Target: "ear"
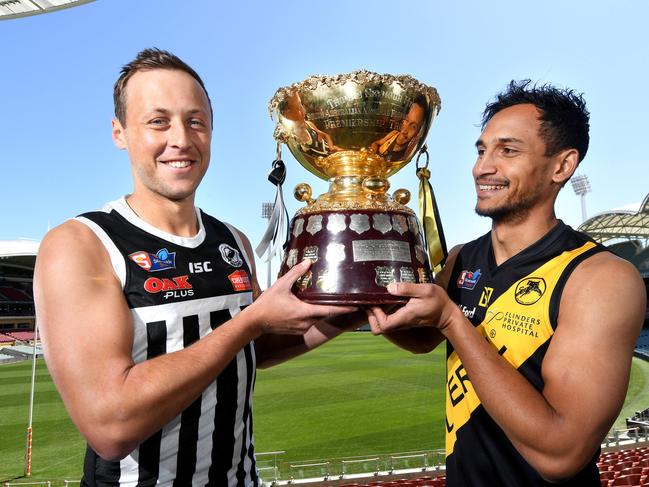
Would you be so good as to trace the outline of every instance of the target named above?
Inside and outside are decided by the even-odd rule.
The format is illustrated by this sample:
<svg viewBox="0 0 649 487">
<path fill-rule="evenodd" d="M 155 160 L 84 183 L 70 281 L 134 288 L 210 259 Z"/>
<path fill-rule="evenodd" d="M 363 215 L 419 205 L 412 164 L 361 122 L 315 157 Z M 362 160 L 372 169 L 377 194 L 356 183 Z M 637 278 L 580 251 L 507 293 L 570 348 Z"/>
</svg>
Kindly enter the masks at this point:
<svg viewBox="0 0 649 487">
<path fill-rule="evenodd" d="M 560 152 L 556 155 L 556 162 L 552 178 L 553 182 L 563 185 L 574 173 L 579 163 L 579 152 L 573 148 L 571 149 L 567 149 Z"/>
<path fill-rule="evenodd" d="M 115 145 L 120 149 L 126 149 L 127 147 L 126 137 L 125 133 L 125 129 L 119 121 L 118 119 L 114 118 L 112 121 L 112 138 Z"/>
</svg>

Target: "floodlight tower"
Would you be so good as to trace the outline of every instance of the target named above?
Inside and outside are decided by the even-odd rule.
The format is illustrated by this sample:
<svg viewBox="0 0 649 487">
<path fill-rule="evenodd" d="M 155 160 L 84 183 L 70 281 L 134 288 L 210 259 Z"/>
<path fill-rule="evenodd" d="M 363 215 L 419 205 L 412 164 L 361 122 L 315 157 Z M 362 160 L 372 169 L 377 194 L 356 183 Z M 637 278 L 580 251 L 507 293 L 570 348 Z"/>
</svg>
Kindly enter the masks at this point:
<svg viewBox="0 0 649 487">
<path fill-rule="evenodd" d="M 274 204 L 270 202 L 262 202 L 262 217 L 270 221 L 274 208 Z M 267 263 L 267 288 L 271 287 L 271 258 L 269 255 Z"/>
<path fill-rule="evenodd" d="M 585 195 L 589 192 L 591 192 L 591 187 L 587 175 L 583 174 L 575 175 L 571 178 L 571 182 L 574 191 L 576 195 L 580 196 L 581 200 L 582 220 L 584 222 L 587 218 L 586 206 L 585 199 Z"/>
</svg>

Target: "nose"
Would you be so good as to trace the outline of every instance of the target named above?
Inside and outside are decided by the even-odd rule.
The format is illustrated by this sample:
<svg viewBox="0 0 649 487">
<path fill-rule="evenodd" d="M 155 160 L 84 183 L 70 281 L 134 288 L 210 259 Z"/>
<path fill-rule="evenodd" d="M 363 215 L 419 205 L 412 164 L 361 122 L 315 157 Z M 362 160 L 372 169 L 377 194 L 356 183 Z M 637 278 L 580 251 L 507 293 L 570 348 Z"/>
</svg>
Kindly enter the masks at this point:
<svg viewBox="0 0 649 487">
<path fill-rule="evenodd" d="M 169 144 L 172 146 L 181 150 L 186 150 L 191 146 L 190 129 L 186 125 L 186 124 L 180 121 L 176 121 L 178 122 L 173 123 L 170 129 L 169 134 Z"/>
<path fill-rule="evenodd" d="M 478 156 L 474 165 L 473 170 L 473 174 L 474 178 L 487 175 L 491 175 L 495 174 L 496 170 L 493 158 L 491 152 L 487 150 L 483 150 L 482 154 Z"/>
</svg>

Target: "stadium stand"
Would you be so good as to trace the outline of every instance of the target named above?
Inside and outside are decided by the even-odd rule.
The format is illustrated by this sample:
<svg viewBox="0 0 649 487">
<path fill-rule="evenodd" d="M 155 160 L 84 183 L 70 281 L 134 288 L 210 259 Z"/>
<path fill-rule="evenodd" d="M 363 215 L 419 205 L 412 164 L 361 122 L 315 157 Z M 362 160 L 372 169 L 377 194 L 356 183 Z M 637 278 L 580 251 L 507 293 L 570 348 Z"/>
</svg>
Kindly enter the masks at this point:
<svg viewBox="0 0 649 487">
<path fill-rule="evenodd" d="M 15 338 L 12 337 L 6 334 L 0 333 L 0 346 L 3 346 L 8 344 L 12 346 L 15 342 Z"/>
<path fill-rule="evenodd" d="M 599 470 L 601 487 L 620 486 L 649 487 L 649 447 L 643 446 L 631 449 L 614 451 L 602 452 L 597 463 Z"/>
<path fill-rule="evenodd" d="M 35 331 L 22 331 L 19 330 L 15 331 L 6 331 L 4 334 L 16 340 L 24 342 L 29 342 L 34 340 L 35 335 Z"/>
</svg>

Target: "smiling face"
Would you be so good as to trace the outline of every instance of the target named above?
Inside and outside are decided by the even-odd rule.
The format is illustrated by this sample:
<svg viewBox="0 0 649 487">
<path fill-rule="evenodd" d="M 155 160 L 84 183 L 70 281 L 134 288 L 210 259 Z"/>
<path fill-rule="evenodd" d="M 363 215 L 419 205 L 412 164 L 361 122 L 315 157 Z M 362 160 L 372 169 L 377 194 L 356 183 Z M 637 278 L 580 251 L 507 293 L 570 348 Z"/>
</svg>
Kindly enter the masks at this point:
<svg viewBox="0 0 649 487">
<path fill-rule="evenodd" d="M 195 79 L 185 71 L 165 69 L 137 71 L 129 80 L 126 89 L 126 118 L 124 127 L 117 119 L 113 120 L 113 138 L 117 146 L 128 151 L 134 179 L 134 195 L 160 197 L 175 201 L 182 201 L 193 196 L 208 167 L 210 158 L 211 130 L 210 108 L 206 93 Z"/>
<path fill-rule="evenodd" d="M 479 215 L 491 217 L 495 223 L 502 222 L 516 222 L 524 219 L 534 210 L 538 208 L 552 209 L 564 175 L 557 176 L 557 172 L 561 167 L 565 152 L 560 152 L 552 156 L 546 156 L 546 145 L 539 132 L 541 125 L 539 110 L 532 104 L 520 104 L 500 110 L 487 124 L 476 145 L 478 152 L 478 157 L 473 169 L 473 174 L 477 195 L 476 211 Z"/>
<path fill-rule="evenodd" d="M 423 107 L 417 103 L 413 103 L 410 108 L 406 117 L 403 121 L 402 125 L 396 140 L 397 145 L 401 146 L 409 143 L 419 132 L 423 124 L 425 112 Z"/>
</svg>

